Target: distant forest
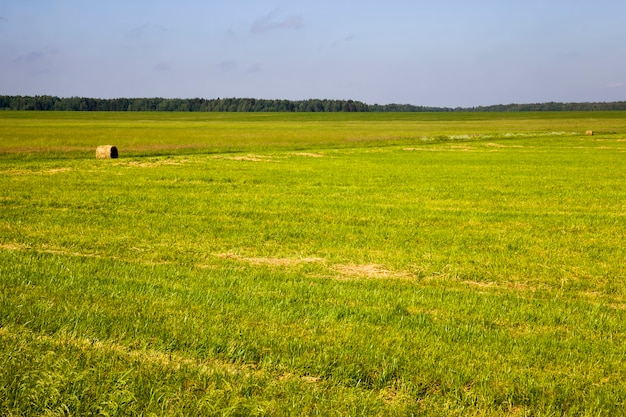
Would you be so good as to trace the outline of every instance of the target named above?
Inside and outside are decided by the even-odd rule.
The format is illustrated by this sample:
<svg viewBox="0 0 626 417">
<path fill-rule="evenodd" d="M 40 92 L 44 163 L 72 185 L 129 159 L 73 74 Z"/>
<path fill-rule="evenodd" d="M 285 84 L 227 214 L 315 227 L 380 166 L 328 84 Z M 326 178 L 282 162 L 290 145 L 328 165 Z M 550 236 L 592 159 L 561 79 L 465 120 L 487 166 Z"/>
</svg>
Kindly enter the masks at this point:
<svg viewBox="0 0 626 417">
<path fill-rule="evenodd" d="M 175 112 L 514 112 L 537 111 L 591 111 L 626 110 L 626 101 L 610 102 L 561 103 L 555 102 L 527 104 L 512 104 L 474 107 L 458 107 L 454 108 L 422 106 L 403 104 L 370 105 L 359 101 L 347 100 L 329 100 L 311 99 L 298 101 L 243 98 L 228 98 L 206 99 L 201 98 L 183 99 L 159 98 L 120 98 L 108 99 L 77 97 L 62 98 L 54 96 L 0 96 L 0 110 L 70 111 L 152 111 Z"/>
</svg>

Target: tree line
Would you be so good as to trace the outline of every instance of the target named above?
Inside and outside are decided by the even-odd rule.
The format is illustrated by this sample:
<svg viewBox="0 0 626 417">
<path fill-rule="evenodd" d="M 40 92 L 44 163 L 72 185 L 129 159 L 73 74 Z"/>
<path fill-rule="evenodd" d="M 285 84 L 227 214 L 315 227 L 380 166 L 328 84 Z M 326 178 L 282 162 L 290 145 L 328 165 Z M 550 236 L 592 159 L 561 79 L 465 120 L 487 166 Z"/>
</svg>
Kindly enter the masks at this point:
<svg viewBox="0 0 626 417">
<path fill-rule="evenodd" d="M 5 96 L 0 96 L 0 110 L 70 111 L 152 111 L 175 112 L 516 112 L 539 111 L 575 111 L 626 110 L 626 101 L 608 102 L 560 103 L 556 102 L 525 104 L 512 104 L 474 107 L 436 107 L 401 104 L 371 105 L 359 101 L 347 100 L 310 99 L 306 100 L 281 100 L 242 98 L 222 98 L 210 99 L 198 98 L 186 99 L 164 98 L 116 98 L 110 99 L 79 97 L 62 98 L 55 96 Z"/>
</svg>

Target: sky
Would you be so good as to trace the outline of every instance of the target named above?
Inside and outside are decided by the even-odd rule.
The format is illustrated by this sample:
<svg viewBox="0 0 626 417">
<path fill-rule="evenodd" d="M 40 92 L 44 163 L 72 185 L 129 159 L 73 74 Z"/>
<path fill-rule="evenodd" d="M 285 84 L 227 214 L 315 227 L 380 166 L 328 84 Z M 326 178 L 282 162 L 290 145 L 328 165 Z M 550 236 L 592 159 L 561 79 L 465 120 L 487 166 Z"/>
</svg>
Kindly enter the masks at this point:
<svg viewBox="0 0 626 417">
<path fill-rule="evenodd" d="M 111 98 L 121 97 L 214 98 L 225 97 L 302 100 L 311 98 L 359 100 L 369 104 L 401 103 L 428 106 L 463 107 L 509 103 L 626 101 L 626 1 L 622 0 L 376 0 L 318 0 L 314 1 L 230 0 L 0 0 L 0 95 L 45 95 Z"/>
</svg>

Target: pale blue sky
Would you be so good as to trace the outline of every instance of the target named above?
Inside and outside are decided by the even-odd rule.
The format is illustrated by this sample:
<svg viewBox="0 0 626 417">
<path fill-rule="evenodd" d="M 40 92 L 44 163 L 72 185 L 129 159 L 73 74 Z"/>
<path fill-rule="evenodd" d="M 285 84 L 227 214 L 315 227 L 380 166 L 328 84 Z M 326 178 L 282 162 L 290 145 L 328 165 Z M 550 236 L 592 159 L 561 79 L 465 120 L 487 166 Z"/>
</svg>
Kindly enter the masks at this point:
<svg viewBox="0 0 626 417">
<path fill-rule="evenodd" d="M 374 104 L 401 103 L 435 106 L 459 106 L 556 101 L 626 101 L 626 0 L 473 0 L 374 1 L 339 0 L 293 1 L 249 0 L 214 1 L 174 0 L 0 0 L 0 95 L 40 95 L 113 97 L 239 97 L 301 99 L 315 98 L 352 99 Z"/>
</svg>

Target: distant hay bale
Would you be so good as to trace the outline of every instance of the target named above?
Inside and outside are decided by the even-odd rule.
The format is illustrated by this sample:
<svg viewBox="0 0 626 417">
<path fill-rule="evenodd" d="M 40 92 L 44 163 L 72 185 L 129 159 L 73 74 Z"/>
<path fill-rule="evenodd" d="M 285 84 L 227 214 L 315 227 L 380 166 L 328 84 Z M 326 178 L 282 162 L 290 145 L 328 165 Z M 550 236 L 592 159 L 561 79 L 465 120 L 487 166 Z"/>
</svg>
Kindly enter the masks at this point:
<svg viewBox="0 0 626 417">
<path fill-rule="evenodd" d="M 588 130 L 584 133 L 588 136 L 592 136 L 594 135 L 594 131 L 592 130 Z"/>
<path fill-rule="evenodd" d="M 96 158 L 99 159 L 107 159 L 118 158 L 118 151 L 116 147 L 114 146 L 109 145 L 105 145 L 103 146 L 98 146 L 96 150 Z"/>
</svg>

